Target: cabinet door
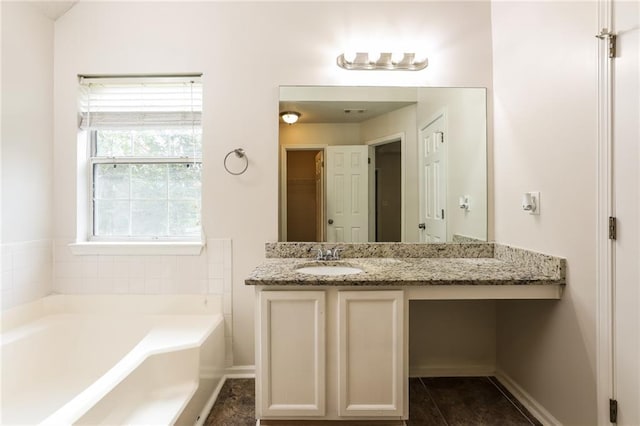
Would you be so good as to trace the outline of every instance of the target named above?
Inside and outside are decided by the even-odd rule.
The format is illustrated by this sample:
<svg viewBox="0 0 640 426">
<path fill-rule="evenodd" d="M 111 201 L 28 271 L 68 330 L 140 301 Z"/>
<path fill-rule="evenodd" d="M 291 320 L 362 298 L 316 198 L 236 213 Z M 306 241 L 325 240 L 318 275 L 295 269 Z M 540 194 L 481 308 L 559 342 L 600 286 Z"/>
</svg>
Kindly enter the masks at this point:
<svg viewBox="0 0 640 426">
<path fill-rule="evenodd" d="M 259 362 L 258 417 L 307 416 L 321 416 L 325 414 L 325 294 L 321 291 L 261 291 L 259 295 Z"/>
<path fill-rule="evenodd" d="M 402 291 L 345 291 L 338 294 L 339 363 L 338 368 L 339 377 L 338 416 L 359 416 L 376 417 L 403 416 L 404 389 L 403 348 L 404 297 Z"/>
</svg>

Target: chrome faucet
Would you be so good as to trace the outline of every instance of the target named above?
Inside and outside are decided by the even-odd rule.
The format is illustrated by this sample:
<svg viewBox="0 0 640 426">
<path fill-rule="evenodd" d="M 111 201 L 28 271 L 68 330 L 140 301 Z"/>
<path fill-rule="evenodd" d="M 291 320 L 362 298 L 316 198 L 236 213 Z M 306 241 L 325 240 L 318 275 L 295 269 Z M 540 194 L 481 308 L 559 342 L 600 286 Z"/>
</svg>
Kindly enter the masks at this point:
<svg viewBox="0 0 640 426">
<path fill-rule="evenodd" d="M 341 249 L 337 247 L 332 250 L 327 248 L 324 252 L 321 247 L 318 250 L 317 257 L 316 255 L 316 260 L 321 260 L 325 261 L 334 260 L 340 260 L 340 255 Z"/>
</svg>

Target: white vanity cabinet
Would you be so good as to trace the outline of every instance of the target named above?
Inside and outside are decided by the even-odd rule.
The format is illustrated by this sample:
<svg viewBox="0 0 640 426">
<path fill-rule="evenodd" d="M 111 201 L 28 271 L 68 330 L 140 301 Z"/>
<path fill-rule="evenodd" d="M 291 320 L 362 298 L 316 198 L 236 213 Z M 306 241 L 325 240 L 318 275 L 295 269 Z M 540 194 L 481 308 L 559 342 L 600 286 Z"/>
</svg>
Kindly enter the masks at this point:
<svg viewBox="0 0 640 426">
<path fill-rule="evenodd" d="M 325 416 L 325 293 L 321 291 L 263 291 L 258 293 L 258 366 L 256 388 L 257 414 L 266 417 L 292 417 Z"/>
<path fill-rule="evenodd" d="M 339 384 L 338 397 L 339 401 L 338 416 L 378 417 L 383 416 L 402 416 L 405 380 L 404 373 L 404 297 L 402 291 L 346 291 L 338 293 L 338 368 Z"/>
<path fill-rule="evenodd" d="M 263 289 L 257 291 L 257 352 L 256 414 L 258 419 L 306 420 L 406 420 L 408 413 L 408 386 L 406 314 L 404 294 L 403 290 L 342 290 L 335 288 L 326 288 L 320 291 Z"/>
</svg>

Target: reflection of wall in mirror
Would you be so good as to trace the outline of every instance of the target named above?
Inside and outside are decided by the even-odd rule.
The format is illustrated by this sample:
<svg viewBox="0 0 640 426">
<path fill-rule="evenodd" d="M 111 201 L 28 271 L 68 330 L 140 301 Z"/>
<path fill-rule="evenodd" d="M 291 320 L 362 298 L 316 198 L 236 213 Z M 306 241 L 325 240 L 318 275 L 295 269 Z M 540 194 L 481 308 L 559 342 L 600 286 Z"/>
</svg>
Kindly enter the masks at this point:
<svg viewBox="0 0 640 426">
<path fill-rule="evenodd" d="M 356 145 L 361 144 L 360 129 L 360 124 L 342 123 L 299 123 L 295 125 L 280 124 L 279 141 L 280 145 L 319 145 L 323 144 L 330 145 Z"/>
<path fill-rule="evenodd" d="M 454 234 L 480 240 L 487 241 L 487 195 L 486 148 L 486 91 L 482 88 L 431 88 L 419 92 L 419 100 L 417 109 L 418 123 L 421 127 L 443 107 L 447 111 L 448 149 L 447 208 L 449 213 L 447 217 L 447 241 L 452 241 Z M 468 195 L 471 203 L 470 212 L 459 208 L 459 197 Z"/>
</svg>

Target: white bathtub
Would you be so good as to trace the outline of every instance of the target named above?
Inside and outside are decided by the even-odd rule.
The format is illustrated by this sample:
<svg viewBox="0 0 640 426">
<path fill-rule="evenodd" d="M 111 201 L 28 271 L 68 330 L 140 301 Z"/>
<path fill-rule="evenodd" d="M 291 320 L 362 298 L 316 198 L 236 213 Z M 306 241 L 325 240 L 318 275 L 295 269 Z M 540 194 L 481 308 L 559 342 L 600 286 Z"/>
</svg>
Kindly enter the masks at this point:
<svg viewBox="0 0 640 426">
<path fill-rule="evenodd" d="M 2 316 L 2 387 L 0 424 L 194 424 L 206 400 L 221 380 L 224 366 L 224 327 L 219 296 L 76 296 L 56 295 L 4 312 Z"/>
</svg>

